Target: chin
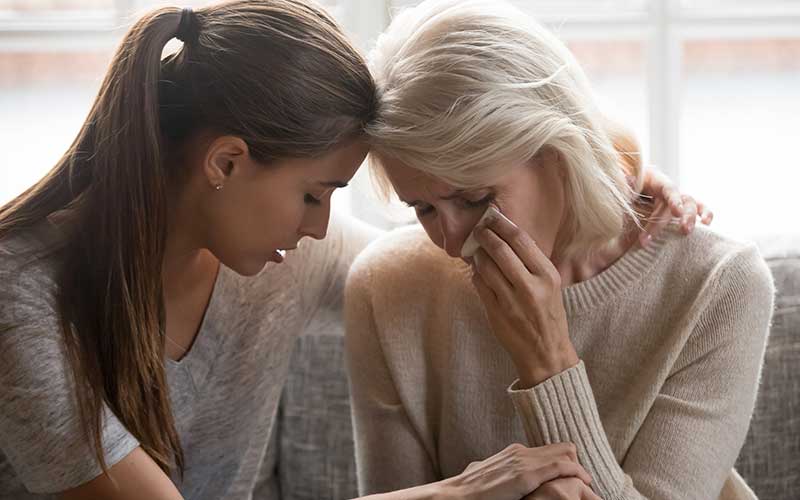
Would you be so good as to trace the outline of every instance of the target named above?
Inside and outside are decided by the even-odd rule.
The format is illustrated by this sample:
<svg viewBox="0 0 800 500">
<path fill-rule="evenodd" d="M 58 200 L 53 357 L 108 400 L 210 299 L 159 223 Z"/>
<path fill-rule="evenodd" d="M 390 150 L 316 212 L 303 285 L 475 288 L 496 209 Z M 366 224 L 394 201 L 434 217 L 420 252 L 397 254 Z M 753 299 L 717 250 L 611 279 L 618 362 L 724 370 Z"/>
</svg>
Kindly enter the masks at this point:
<svg viewBox="0 0 800 500">
<path fill-rule="evenodd" d="M 250 277 L 258 275 L 265 267 L 268 261 L 265 259 L 249 259 L 251 260 L 237 262 L 232 265 L 225 264 L 228 267 L 238 274 L 245 277 Z"/>
</svg>

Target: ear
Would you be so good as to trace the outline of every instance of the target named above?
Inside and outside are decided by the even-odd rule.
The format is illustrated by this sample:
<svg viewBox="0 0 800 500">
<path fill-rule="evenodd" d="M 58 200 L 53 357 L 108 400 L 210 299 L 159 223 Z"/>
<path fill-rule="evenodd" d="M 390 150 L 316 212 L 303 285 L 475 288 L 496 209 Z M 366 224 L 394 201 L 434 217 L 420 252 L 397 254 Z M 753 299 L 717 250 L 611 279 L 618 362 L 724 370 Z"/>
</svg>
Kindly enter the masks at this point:
<svg viewBox="0 0 800 500">
<path fill-rule="evenodd" d="M 566 178 L 566 174 L 563 163 L 562 156 L 556 148 L 546 145 L 538 151 L 530 161 L 530 165 L 534 167 L 549 168 L 555 168 L 556 173 L 562 180 Z"/>
<path fill-rule="evenodd" d="M 221 136 L 212 141 L 207 150 L 203 164 L 203 171 L 211 187 L 223 186 L 233 172 L 244 167 L 250 160 L 249 150 L 245 141 L 238 137 L 226 135 L 228 136 Z"/>
</svg>

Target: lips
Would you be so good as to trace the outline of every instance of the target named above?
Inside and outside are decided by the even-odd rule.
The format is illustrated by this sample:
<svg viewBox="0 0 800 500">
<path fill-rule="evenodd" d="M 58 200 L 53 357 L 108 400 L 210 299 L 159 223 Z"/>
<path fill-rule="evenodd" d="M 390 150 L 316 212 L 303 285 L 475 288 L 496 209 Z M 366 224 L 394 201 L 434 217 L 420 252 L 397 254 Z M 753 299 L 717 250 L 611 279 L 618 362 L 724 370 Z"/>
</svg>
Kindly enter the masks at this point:
<svg viewBox="0 0 800 500">
<path fill-rule="evenodd" d="M 270 256 L 269 260 L 278 263 L 282 263 L 285 259 L 288 252 L 296 249 L 296 245 L 295 247 L 291 247 L 284 249 L 278 249 L 274 250 Z"/>
</svg>

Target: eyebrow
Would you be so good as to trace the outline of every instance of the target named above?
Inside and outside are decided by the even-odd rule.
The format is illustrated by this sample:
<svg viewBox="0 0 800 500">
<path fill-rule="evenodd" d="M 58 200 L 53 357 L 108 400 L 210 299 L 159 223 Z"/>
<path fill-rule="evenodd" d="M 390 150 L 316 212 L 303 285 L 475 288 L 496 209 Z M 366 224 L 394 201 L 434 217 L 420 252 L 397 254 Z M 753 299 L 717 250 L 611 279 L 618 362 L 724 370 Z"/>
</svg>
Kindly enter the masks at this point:
<svg viewBox="0 0 800 500">
<path fill-rule="evenodd" d="M 439 197 L 439 199 L 446 201 L 452 200 L 461 197 L 468 190 L 457 190 L 451 194 L 444 196 Z M 409 202 L 401 199 L 401 201 L 410 207 L 415 207 L 423 202 L 417 200 Z"/>
<path fill-rule="evenodd" d="M 322 181 L 318 182 L 319 185 L 327 187 L 340 188 L 344 188 L 348 186 L 348 182 L 338 181 L 334 180 L 336 181 Z"/>
</svg>

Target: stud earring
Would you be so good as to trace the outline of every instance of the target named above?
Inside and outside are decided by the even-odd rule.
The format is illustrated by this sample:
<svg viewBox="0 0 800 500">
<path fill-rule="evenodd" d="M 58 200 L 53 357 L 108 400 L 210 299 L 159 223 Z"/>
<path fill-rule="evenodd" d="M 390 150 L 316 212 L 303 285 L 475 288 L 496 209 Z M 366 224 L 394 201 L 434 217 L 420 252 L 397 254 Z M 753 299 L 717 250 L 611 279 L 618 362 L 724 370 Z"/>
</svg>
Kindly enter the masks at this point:
<svg viewBox="0 0 800 500">
<path fill-rule="evenodd" d="M 223 189 L 223 185 L 222 184 L 218 184 L 215 186 L 215 190 L 218 191 L 222 190 Z"/>
</svg>

